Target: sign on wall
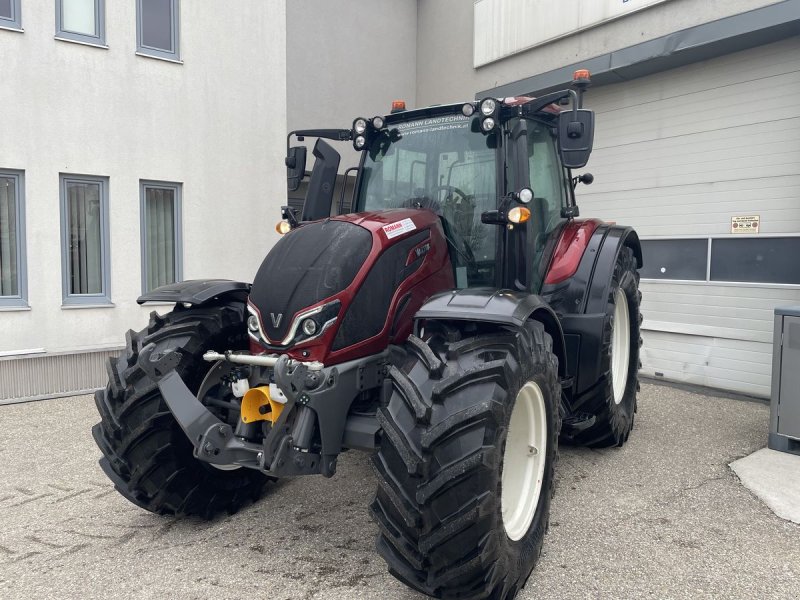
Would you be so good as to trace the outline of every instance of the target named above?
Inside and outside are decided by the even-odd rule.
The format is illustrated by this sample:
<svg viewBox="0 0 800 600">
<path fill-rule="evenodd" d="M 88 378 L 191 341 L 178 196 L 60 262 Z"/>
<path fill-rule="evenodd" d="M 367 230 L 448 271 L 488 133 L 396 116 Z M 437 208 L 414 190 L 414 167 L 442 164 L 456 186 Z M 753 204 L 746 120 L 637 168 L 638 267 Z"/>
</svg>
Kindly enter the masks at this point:
<svg viewBox="0 0 800 600">
<path fill-rule="evenodd" d="M 731 233 L 759 233 L 760 215 L 748 215 L 744 216 L 732 216 L 731 221 Z"/>
<path fill-rule="evenodd" d="M 474 66 L 478 67 L 510 55 L 562 38 L 669 0 L 474 0 Z"/>
</svg>

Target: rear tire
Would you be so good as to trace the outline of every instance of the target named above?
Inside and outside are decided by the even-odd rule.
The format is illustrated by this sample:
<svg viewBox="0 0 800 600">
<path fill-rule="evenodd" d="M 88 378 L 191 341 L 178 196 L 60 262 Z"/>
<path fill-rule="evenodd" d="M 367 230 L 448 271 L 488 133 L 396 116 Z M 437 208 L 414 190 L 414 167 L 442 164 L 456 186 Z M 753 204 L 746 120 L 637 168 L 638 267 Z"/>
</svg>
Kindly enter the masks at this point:
<svg viewBox="0 0 800 600">
<path fill-rule="evenodd" d="M 212 365 L 202 360 L 202 354 L 209 348 L 242 349 L 247 347 L 244 303 L 230 302 L 213 306 L 176 310 L 163 316 L 153 312 L 148 326 L 140 332 L 129 331 L 126 335 L 126 347 L 119 358 L 108 360 L 109 385 L 95 394 L 95 401 L 101 420 L 91 431 L 103 454 L 100 465 L 122 495 L 138 506 L 156 514 L 195 515 L 210 518 L 220 511 L 236 512 L 244 503 L 260 498 L 267 477 L 252 469 L 220 470 L 193 457 L 193 447 L 169 410 L 156 383 L 136 364 L 140 350 L 152 342 L 156 344 L 154 355 L 178 348 L 183 350 L 181 361 L 176 370 L 195 394 Z"/>
<path fill-rule="evenodd" d="M 377 413 L 384 432 L 380 449 L 373 459 L 380 483 L 370 510 L 380 529 L 377 547 L 393 575 L 418 591 L 440 598 L 513 598 L 525 583 L 540 554 L 548 524 L 560 425 L 558 367 L 551 340 L 539 322 L 531 322 L 525 331 L 499 330 L 460 336 L 457 330 L 433 335 L 428 343 L 412 336 L 393 360 L 389 380 L 388 401 Z M 515 469 L 511 481 L 529 476 L 531 495 L 525 485 L 504 491 L 504 467 Z M 527 413 L 535 431 L 529 442 L 520 438 Z M 513 464 L 536 460 L 538 455 L 542 462 L 528 471 Z M 521 448 L 531 456 L 520 461 L 514 452 Z M 518 506 L 507 506 L 519 496 Z"/>
<path fill-rule="evenodd" d="M 642 318 L 640 311 L 641 293 L 638 288 L 639 278 L 636 259 L 630 247 L 623 247 L 620 251 L 615 267 L 610 288 L 601 351 L 601 378 L 598 384 L 578 401 L 579 410 L 595 415 L 595 424 L 574 435 L 570 442 L 596 448 L 624 445 L 633 427 L 635 413 L 637 409 L 637 393 L 639 389 L 638 373 L 640 366 L 640 348 L 642 344 L 640 333 Z"/>
</svg>

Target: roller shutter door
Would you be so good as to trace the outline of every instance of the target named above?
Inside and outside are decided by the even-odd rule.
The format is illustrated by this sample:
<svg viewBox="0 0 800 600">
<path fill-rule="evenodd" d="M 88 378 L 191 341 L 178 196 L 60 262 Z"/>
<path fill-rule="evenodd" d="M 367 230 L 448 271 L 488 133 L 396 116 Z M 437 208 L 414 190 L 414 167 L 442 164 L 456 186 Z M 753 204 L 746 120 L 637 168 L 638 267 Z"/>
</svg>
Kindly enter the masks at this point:
<svg viewBox="0 0 800 600">
<path fill-rule="evenodd" d="M 596 149 L 586 170 L 595 174 L 595 184 L 578 188 L 578 200 L 582 214 L 634 226 L 644 241 L 647 269 L 642 283 L 644 324 L 643 372 L 648 375 L 765 397 L 769 397 L 772 348 L 773 308 L 800 302 L 800 37 L 790 39 L 622 83 L 590 90 L 586 101 L 597 113 Z M 732 216 L 759 216 L 759 233 L 732 234 Z"/>
</svg>

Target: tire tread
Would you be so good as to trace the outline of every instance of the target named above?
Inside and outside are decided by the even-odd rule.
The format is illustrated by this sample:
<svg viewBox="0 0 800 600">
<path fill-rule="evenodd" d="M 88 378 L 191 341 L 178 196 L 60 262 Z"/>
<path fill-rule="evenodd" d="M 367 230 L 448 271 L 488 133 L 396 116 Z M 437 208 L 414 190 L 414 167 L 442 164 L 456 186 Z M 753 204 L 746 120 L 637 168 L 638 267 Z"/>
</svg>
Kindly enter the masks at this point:
<svg viewBox="0 0 800 600">
<path fill-rule="evenodd" d="M 203 374 L 202 352 L 211 344 L 233 345 L 246 343 L 243 324 L 246 312 L 242 302 L 222 302 L 214 305 L 188 309 L 179 308 L 163 316 L 153 311 L 146 328 L 138 332 L 130 330 L 125 335 L 125 348 L 120 357 L 108 360 L 105 366 L 110 380 L 106 388 L 95 393 L 95 402 L 101 421 L 93 427 L 92 434 L 103 455 L 101 465 L 120 493 L 133 503 L 151 512 L 167 515 L 195 515 L 210 519 L 220 511 L 235 512 L 246 502 L 260 498 L 267 479 L 263 474 L 252 470 L 220 471 L 203 464 L 192 456 L 192 447 L 170 412 L 155 383 L 138 366 L 139 353 L 144 346 L 154 342 L 160 352 L 178 349 L 183 354 L 177 370 L 190 386 L 197 386 Z"/>
<path fill-rule="evenodd" d="M 429 351 L 438 355 L 443 367 L 439 378 L 438 367 L 414 341 L 395 353 L 395 364 L 390 373 L 394 392 L 385 395 L 385 405 L 378 409 L 378 419 L 384 433 L 383 443 L 372 461 L 380 482 L 370 510 L 379 528 L 377 548 L 394 576 L 416 590 L 440 598 L 511 598 L 510 593 L 523 585 L 540 551 L 545 526 L 535 528 L 537 550 L 529 567 L 520 568 L 502 554 L 496 531 L 504 526 L 498 522 L 499 490 L 487 485 L 499 470 L 503 454 L 491 441 L 503 427 L 511 381 L 525 381 L 528 373 L 545 382 L 543 392 L 549 398 L 554 426 L 548 443 L 553 452 L 542 500 L 549 504 L 554 482 L 553 471 L 557 453 L 559 384 L 551 340 L 540 323 L 534 323 L 528 332 L 495 331 L 467 336 L 454 333 L 451 326 L 440 327 L 449 335 Z M 440 464 L 437 458 L 442 452 L 453 459 Z M 423 405 L 429 418 L 417 419 Z M 474 446 L 479 431 L 482 442 Z M 431 363 L 437 367 L 437 373 L 431 373 Z M 457 458 L 451 454 L 458 447 Z"/>
</svg>

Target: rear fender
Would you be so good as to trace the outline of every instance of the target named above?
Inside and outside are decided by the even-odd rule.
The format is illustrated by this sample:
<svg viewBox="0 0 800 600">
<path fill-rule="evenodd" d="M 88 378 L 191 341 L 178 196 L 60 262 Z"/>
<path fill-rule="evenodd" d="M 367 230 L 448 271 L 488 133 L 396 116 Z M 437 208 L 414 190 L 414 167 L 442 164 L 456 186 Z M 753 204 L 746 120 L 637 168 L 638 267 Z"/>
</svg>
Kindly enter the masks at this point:
<svg viewBox="0 0 800 600">
<path fill-rule="evenodd" d="M 541 296 L 510 290 L 481 289 L 477 288 L 450 291 L 431 296 L 414 316 L 416 330 L 420 320 L 449 320 L 491 323 L 522 328 L 527 321 L 531 319 L 541 322 L 553 341 L 553 351 L 559 362 L 559 376 L 564 377 L 567 371 L 567 358 L 562 330 L 558 317 Z"/>
<path fill-rule="evenodd" d="M 592 235 L 585 240 L 585 247 L 572 275 L 556 283 L 545 283 L 542 289 L 542 296 L 559 316 L 564 335 L 569 367 L 568 374 L 575 381 L 574 394 L 579 395 L 595 385 L 601 376 L 600 353 L 613 274 L 618 255 L 623 247 L 631 247 L 639 268 L 643 264 L 641 246 L 638 236 L 632 228 L 601 223 L 594 228 Z"/>
<path fill-rule="evenodd" d="M 200 280 L 190 280 L 162 286 L 140 296 L 137 300 L 138 305 L 148 302 L 166 302 L 183 303 L 198 306 L 224 298 L 232 297 L 245 302 L 250 290 L 251 284 L 243 282 L 219 279 L 202 279 Z"/>
</svg>

